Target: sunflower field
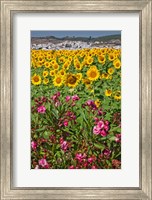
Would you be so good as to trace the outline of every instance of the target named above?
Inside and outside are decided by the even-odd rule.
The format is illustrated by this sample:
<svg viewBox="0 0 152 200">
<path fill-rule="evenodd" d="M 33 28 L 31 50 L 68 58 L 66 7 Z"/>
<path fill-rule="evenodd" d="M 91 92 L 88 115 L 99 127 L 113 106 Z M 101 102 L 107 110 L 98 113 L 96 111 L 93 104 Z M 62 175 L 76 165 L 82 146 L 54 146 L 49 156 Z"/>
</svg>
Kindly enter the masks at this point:
<svg viewBox="0 0 152 200">
<path fill-rule="evenodd" d="M 31 168 L 34 169 L 121 169 L 121 49 L 107 48 L 93 48 L 91 49 L 61 50 L 31 50 Z"/>
</svg>

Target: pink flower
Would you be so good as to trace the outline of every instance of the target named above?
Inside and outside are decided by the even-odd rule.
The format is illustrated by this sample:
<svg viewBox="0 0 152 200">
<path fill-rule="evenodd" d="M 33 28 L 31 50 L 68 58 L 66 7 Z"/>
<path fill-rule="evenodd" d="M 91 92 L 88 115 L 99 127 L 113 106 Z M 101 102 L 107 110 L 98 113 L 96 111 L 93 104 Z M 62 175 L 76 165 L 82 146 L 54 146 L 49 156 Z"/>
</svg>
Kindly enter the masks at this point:
<svg viewBox="0 0 152 200">
<path fill-rule="evenodd" d="M 104 122 L 101 120 L 100 120 L 97 125 L 101 130 L 104 126 Z"/>
<path fill-rule="evenodd" d="M 43 167 L 47 167 L 48 165 L 47 161 L 45 160 L 47 159 L 42 158 L 44 159 L 39 160 L 39 165 Z"/>
<path fill-rule="evenodd" d="M 70 96 L 66 96 L 66 102 L 67 102 L 72 98 Z"/>
<path fill-rule="evenodd" d="M 108 125 L 104 125 L 104 128 L 107 132 L 109 130 L 109 126 Z"/>
<path fill-rule="evenodd" d="M 31 144 L 32 149 L 35 150 L 36 150 L 37 146 L 37 143 L 34 141 L 32 141 Z"/>
<path fill-rule="evenodd" d="M 39 166 L 37 164 L 34 169 L 39 169 Z"/>
<path fill-rule="evenodd" d="M 109 126 L 107 125 L 109 125 L 109 121 L 107 119 L 105 122 L 105 125 Z"/>
<path fill-rule="evenodd" d="M 104 155 L 106 156 L 110 156 L 111 152 L 111 150 L 107 149 L 106 148 L 103 152 Z"/>
<path fill-rule="evenodd" d="M 94 126 L 93 131 L 94 134 L 96 135 L 100 134 L 100 129 L 101 131 L 100 127 L 96 126 Z"/>
<path fill-rule="evenodd" d="M 98 113 L 99 117 L 100 116 L 103 114 L 102 110 L 99 110 Z"/>
<path fill-rule="evenodd" d="M 86 158 L 86 154 L 77 153 L 75 158 L 80 162 L 82 162 L 82 160 Z"/>
<path fill-rule="evenodd" d="M 100 135 L 104 137 L 107 136 L 107 132 L 105 130 L 101 130 Z"/>
<path fill-rule="evenodd" d="M 66 120 L 63 122 L 64 126 L 68 126 L 68 121 Z"/>
<path fill-rule="evenodd" d="M 38 113 L 45 113 L 46 111 L 46 110 L 45 106 L 39 106 L 37 109 Z"/>
<path fill-rule="evenodd" d="M 73 97 L 72 95 L 72 100 L 75 101 L 81 99 L 77 96 L 79 95 L 74 95 Z"/>
<path fill-rule="evenodd" d="M 88 162 L 91 163 L 96 159 L 92 157 L 90 157 L 89 159 L 88 157 Z"/>
<path fill-rule="evenodd" d="M 60 92 L 59 91 L 55 94 L 59 97 L 60 96 Z"/>
<path fill-rule="evenodd" d="M 52 99 L 53 101 L 57 101 L 59 96 L 60 96 L 60 92 L 55 93 L 52 97 Z"/>
<path fill-rule="evenodd" d="M 60 144 L 62 150 L 65 151 L 68 149 L 68 145 L 67 141 L 62 141 L 64 142 Z"/>
<path fill-rule="evenodd" d="M 68 168 L 70 169 L 74 169 L 74 166 L 72 165 Z"/>
<path fill-rule="evenodd" d="M 89 106 L 94 105 L 94 102 L 91 100 L 89 100 L 85 103 Z"/>
<path fill-rule="evenodd" d="M 121 134 L 116 134 L 115 142 L 120 143 L 121 141 Z"/>
<path fill-rule="evenodd" d="M 56 101 L 55 103 L 55 107 L 57 107 L 61 105 L 60 101 Z"/>
<path fill-rule="evenodd" d="M 60 143 L 61 145 L 64 141 L 63 137 L 61 137 L 60 139 Z"/>
<path fill-rule="evenodd" d="M 98 168 L 94 165 L 90 168 L 92 169 L 96 169 Z"/>
</svg>

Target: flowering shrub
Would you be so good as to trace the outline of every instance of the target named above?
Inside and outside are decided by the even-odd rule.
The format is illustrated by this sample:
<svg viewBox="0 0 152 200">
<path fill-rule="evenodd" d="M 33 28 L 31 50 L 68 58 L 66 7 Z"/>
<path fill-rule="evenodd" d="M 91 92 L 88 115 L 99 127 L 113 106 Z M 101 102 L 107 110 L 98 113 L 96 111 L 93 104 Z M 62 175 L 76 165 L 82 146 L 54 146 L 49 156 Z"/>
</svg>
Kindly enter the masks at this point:
<svg viewBox="0 0 152 200">
<path fill-rule="evenodd" d="M 68 50 L 32 50 L 31 55 L 31 103 L 32 107 L 31 110 L 32 114 L 31 119 L 31 168 L 34 169 L 117 169 L 121 168 L 121 54 L 120 50 L 107 48 L 99 49 Z"/>
</svg>

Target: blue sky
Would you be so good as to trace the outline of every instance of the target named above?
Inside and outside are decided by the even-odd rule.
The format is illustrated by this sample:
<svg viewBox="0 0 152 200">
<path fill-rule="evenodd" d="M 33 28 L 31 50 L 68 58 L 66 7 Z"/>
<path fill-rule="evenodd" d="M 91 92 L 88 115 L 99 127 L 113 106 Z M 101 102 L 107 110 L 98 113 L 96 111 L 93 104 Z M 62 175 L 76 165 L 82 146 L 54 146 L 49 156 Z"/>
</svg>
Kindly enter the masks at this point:
<svg viewBox="0 0 152 200">
<path fill-rule="evenodd" d="M 73 37 L 73 36 L 78 37 L 98 37 L 102 36 L 115 35 L 121 34 L 121 31 L 31 31 L 31 37 L 38 37 L 53 36 L 60 38 L 68 36 Z"/>
</svg>

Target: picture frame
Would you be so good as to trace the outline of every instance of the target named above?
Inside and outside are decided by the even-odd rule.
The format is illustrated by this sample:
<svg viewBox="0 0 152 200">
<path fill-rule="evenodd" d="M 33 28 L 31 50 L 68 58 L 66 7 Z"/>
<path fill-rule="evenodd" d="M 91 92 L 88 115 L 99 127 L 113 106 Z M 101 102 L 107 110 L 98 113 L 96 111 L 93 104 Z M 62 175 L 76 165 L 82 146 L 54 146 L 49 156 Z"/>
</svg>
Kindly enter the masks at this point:
<svg viewBox="0 0 152 200">
<path fill-rule="evenodd" d="M 1 105 L 0 109 L 1 117 L 1 170 L 1 199 L 141 199 L 148 200 L 152 199 L 151 186 L 152 179 L 151 178 L 151 147 L 152 143 L 151 132 L 151 89 L 152 84 L 151 77 L 151 61 L 152 63 L 151 54 L 152 47 L 151 36 L 151 0 L 142 0 L 114 1 L 116 0 L 108 1 L 68 1 L 64 0 L 58 1 L 23 1 L 19 0 L 15 1 L 9 1 L 1 0 L 1 80 Z M 90 13 L 101 12 L 114 13 L 118 12 L 135 13 L 133 12 L 139 13 L 140 23 L 140 50 L 139 54 L 140 60 L 140 89 L 140 106 L 139 110 L 140 114 L 140 151 L 139 155 L 140 159 L 140 186 L 137 188 L 35 188 L 14 188 L 12 183 L 13 175 L 12 167 L 13 155 L 12 149 L 13 147 L 13 135 L 12 137 L 13 125 L 12 121 L 13 113 L 13 86 L 12 88 L 13 76 L 12 72 L 13 66 L 13 50 L 12 46 L 13 40 L 13 22 L 12 24 L 13 15 L 18 12 L 22 13 L 45 12 L 54 12 L 58 13 L 63 12 L 72 12 L 83 13 L 92 12 Z"/>
</svg>

